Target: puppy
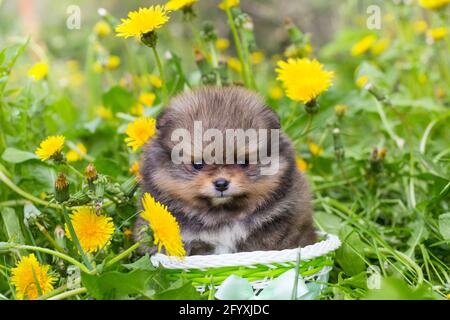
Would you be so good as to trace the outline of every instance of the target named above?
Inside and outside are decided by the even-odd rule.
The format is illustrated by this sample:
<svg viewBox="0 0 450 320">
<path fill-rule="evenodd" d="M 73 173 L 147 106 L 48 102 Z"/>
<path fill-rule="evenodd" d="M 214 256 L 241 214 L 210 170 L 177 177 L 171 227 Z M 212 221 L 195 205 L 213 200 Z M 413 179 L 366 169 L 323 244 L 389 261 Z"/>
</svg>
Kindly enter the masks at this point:
<svg viewBox="0 0 450 320">
<path fill-rule="evenodd" d="M 258 152 L 259 144 L 246 145 L 245 161 L 237 163 L 235 141 L 225 142 L 224 158 L 234 153 L 233 157 L 236 162 L 221 164 L 209 164 L 200 159 L 194 159 L 194 155 L 184 155 L 191 159 L 190 163 L 175 164 L 172 160 L 172 151 L 177 142 L 173 140 L 174 131 L 181 128 L 194 135 L 195 128 L 194 121 L 201 121 L 204 130 L 215 129 L 224 134 L 227 129 L 264 129 L 268 131 L 280 128 L 279 119 L 258 94 L 239 87 L 220 88 L 216 87 L 206 87 L 192 92 L 184 93 L 174 98 L 157 120 L 158 133 L 145 147 L 141 164 L 142 190 L 149 193 L 158 201 L 168 206 L 169 211 L 175 216 L 180 226 L 182 238 L 188 255 L 220 254 L 260 250 L 279 250 L 312 244 L 316 238 L 313 223 L 310 192 L 307 183 L 296 167 L 295 154 L 290 140 L 283 134 L 279 134 L 278 151 L 278 167 L 275 173 L 263 175 L 261 169 L 263 165 L 259 158 L 254 164 L 249 161 L 250 153 Z M 138 217 L 134 231 L 135 239 L 139 240 L 142 236 L 139 232 L 144 221 Z M 142 247 L 141 252 L 155 252 L 155 247 Z M 269 143 L 269 153 L 273 151 Z"/>
</svg>

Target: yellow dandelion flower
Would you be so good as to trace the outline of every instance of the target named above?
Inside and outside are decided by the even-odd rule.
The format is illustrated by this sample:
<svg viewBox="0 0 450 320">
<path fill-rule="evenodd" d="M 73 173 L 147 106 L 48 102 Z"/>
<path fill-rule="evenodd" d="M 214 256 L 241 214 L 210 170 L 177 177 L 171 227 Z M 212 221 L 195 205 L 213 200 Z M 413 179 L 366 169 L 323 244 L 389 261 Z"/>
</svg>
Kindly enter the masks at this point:
<svg viewBox="0 0 450 320">
<path fill-rule="evenodd" d="M 107 108 L 103 106 L 101 106 L 96 108 L 96 115 L 100 117 L 100 118 L 107 119 L 112 119 L 113 115 L 113 114 L 110 108 Z"/>
<path fill-rule="evenodd" d="M 142 202 L 144 210 L 141 214 L 141 217 L 148 222 L 151 229 L 153 230 L 154 244 L 158 246 L 158 251 L 160 252 L 163 246 L 169 256 L 173 256 L 182 257 L 186 255 L 183 245 L 179 226 L 174 216 L 168 211 L 167 207 L 160 203 L 155 201 L 155 199 L 149 194 L 145 192 Z"/>
<path fill-rule="evenodd" d="M 116 28 L 117 36 L 126 38 L 135 36 L 138 37 L 142 36 L 142 35 L 156 30 L 162 27 L 170 19 L 164 6 L 157 5 L 146 8 L 140 8 L 139 11 L 135 11 L 129 12 L 128 19 L 122 19 L 122 23 Z"/>
<path fill-rule="evenodd" d="M 101 38 L 108 36 L 111 32 L 112 30 L 110 25 L 106 22 L 102 20 L 98 22 L 97 22 L 94 27 L 94 33 L 99 37 L 103 37 Z"/>
<path fill-rule="evenodd" d="M 230 44 L 230 41 L 226 38 L 219 38 L 215 41 L 215 45 L 218 50 L 223 51 L 229 48 Z"/>
<path fill-rule="evenodd" d="M 137 176 L 139 174 L 140 170 L 140 165 L 139 161 L 134 161 L 129 170 L 132 174 Z"/>
<path fill-rule="evenodd" d="M 427 31 L 428 25 L 426 21 L 424 20 L 419 20 L 414 23 L 414 26 L 415 30 L 419 33 L 423 33 Z"/>
<path fill-rule="evenodd" d="M 151 92 L 146 92 L 148 93 L 142 93 L 139 97 L 139 103 L 140 103 L 144 105 L 149 107 L 152 106 L 156 98 L 156 96 L 155 94 Z"/>
<path fill-rule="evenodd" d="M 144 110 L 144 105 L 140 103 L 138 103 L 131 108 L 130 112 L 132 115 L 139 116 L 143 116 L 144 114 L 145 108 Z"/>
<path fill-rule="evenodd" d="M 105 246 L 109 244 L 113 233 L 114 233 L 115 228 L 111 218 L 103 215 L 97 215 L 96 210 L 90 207 L 81 207 L 74 210 L 70 217 L 76 235 L 83 250 L 92 253 L 101 249 Z M 65 226 L 65 232 L 68 238 L 72 240 L 67 224 Z"/>
<path fill-rule="evenodd" d="M 34 80 L 40 80 L 47 76 L 49 69 L 49 67 L 47 63 L 43 62 L 38 62 L 28 70 L 28 77 L 29 77 Z"/>
<path fill-rule="evenodd" d="M 438 27 L 430 30 L 429 31 L 429 37 L 435 41 L 438 41 L 444 39 L 448 34 L 448 29 L 445 27 Z"/>
<path fill-rule="evenodd" d="M 439 100 L 440 99 L 444 98 L 446 94 L 443 88 L 439 86 L 435 89 L 435 92 L 436 96 Z"/>
<path fill-rule="evenodd" d="M 128 137 L 124 139 L 128 146 L 132 148 L 134 152 L 135 151 L 144 145 L 149 139 L 155 135 L 156 131 L 156 120 L 152 118 L 140 118 L 129 124 L 126 133 Z"/>
<path fill-rule="evenodd" d="M 308 143 L 309 150 L 312 156 L 313 155 L 315 157 L 323 155 L 324 151 L 324 149 L 317 144 L 316 144 L 312 142 Z"/>
<path fill-rule="evenodd" d="M 341 116 L 345 114 L 348 110 L 348 106 L 341 104 L 339 104 L 335 106 L 335 111 L 336 115 Z"/>
<path fill-rule="evenodd" d="M 106 68 L 110 70 L 114 70 L 118 68 L 120 65 L 121 61 L 120 57 L 112 55 L 113 56 L 109 56 L 109 57 L 106 64 L 105 65 Z"/>
<path fill-rule="evenodd" d="M 85 146 L 81 143 L 76 144 L 77 150 L 73 149 L 67 152 L 66 157 L 68 162 L 74 162 L 79 161 L 83 159 L 83 156 L 87 154 L 87 150 Z"/>
<path fill-rule="evenodd" d="M 356 81 L 356 85 L 360 88 L 364 88 L 368 82 L 369 81 L 369 77 L 367 75 L 363 75 L 359 77 Z"/>
<path fill-rule="evenodd" d="M 308 164 L 305 160 L 298 156 L 296 159 L 296 165 L 298 169 L 302 172 L 306 172 L 308 168 Z"/>
<path fill-rule="evenodd" d="M 428 78 L 426 74 L 422 73 L 418 75 L 418 82 L 421 84 L 426 84 L 428 82 Z"/>
<path fill-rule="evenodd" d="M 224 0 L 219 4 L 219 8 L 225 11 L 234 7 L 236 7 L 240 5 L 240 0 Z"/>
<path fill-rule="evenodd" d="M 283 91 L 281 87 L 277 85 L 272 85 L 269 90 L 269 97 L 274 100 L 280 100 L 284 95 Z"/>
<path fill-rule="evenodd" d="M 323 70 L 323 65 L 315 59 L 311 60 L 305 58 L 301 59 L 288 59 L 288 62 L 282 61 L 278 62 L 278 68 L 275 70 L 278 74 L 278 80 L 282 81 L 286 93 L 289 98 L 295 101 L 300 101 L 306 104 L 307 103 L 314 99 L 331 86 L 334 73 L 330 71 Z"/>
<path fill-rule="evenodd" d="M 37 260 L 34 254 L 30 254 L 30 255 L 22 257 L 15 267 L 11 269 L 12 276 L 11 278 L 11 282 L 15 287 L 17 298 L 21 300 L 26 299 L 33 300 L 39 297 L 39 293 L 44 294 L 50 292 L 54 289 L 53 285 L 57 280 L 55 276 L 48 274 L 49 269 L 49 265 L 41 265 Z"/>
<path fill-rule="evenodd" d="M 156 88 L 161 88 L 162 86 L 162 81 L 160 77 L 154 74 L 150 74 L 148 77 L 148 79 L 151 85 Z"/>
<path fill-rule="evenodd" d="M 165 8 L 170 11 L 174 11 L 190 7 L 194 4 L 198 2 L 198 0 L 170 0 L 165 4 Z"/>
<path fill-rule="evenodd" d="M 359 56 L 363 54 L 368 51 L 375 42 L 377 38 L 373 35 L 369 35 L 367 36 L 366 36 L 358 42 L 351 48 L 351 52 L 352 56 Z"/>
<path fill-rule="evenodd" d="M 48 138 L 41 142 L 39 147 L 35 152 L 36 155 L 43 161 L 47 160 L 60 154 L 63 148 L 65 140 L 65 136 L 49 136 Z"/>
<path fill-rule="evenodd" d="M 374 44 L 373 45 L 371 49 L 372 54 L 376 55 L 380 55 L 382 53 L 388 48 L 390 44 L 390 40 L 386 38 L 385 38 L 378 41 Z"/>
<path fill-rule="evenodd" d="M 250 59 L 251 57 L 251 62 L 256 65 L 259 64 L 263 61 L 264 61 L 265 57 L 264 53 L 260 51 L 257 51 L 252 53 Z"/>
<path fill-rule="evenodd" d="M 439 9 L 445 6 L 450 3 L 450 0 L 419 0 L 419 2 L 420 6 L 427 9 L 434 10 Z"/>
<path fill-rule="evenodd" d="M 242 72 L 242 66 L 239 60 L 233 57 L 229 57 L 227 61 L 228 67 L 232 70 L 239 73 Z"/>
</svg>

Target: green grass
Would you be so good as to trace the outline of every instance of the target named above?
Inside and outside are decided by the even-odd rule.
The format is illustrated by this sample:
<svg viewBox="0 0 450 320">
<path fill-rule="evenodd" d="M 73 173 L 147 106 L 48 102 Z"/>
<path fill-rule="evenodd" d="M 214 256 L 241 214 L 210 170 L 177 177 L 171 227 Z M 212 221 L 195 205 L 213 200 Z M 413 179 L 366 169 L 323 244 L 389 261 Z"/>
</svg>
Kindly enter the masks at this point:
<svg viewBox="0 0 450 320">
<path fill-rule="evenodd" d="M 311 54 L 336 74 L 333 86 L 318 98 L 319 110 L 308 129 L 308 117 L 302 104 L 269 95 L 276 82 L 275 63 L 268 55 L 261 64 L 251 65 L 248 59 L 248 50 L 254 50 L 251 34 L 233 25 L 230 41 L 240 39 L 237 54 L 233 48 L 221 53 L 205 42 L 201 46 L 213 56 L 238 56 L 245 66 L 243 76 L 211 59 L 195 63 L 189 47 L 178 53 L 171 44 L 178 37 L 162 27 L 157 51 L 163 57 L 166 50 L 171 50 L 171 59 L 163 58 L 168 96 L 212 82 L 230 86 L 233 82 L 256 88 L 280 116 L 283 129 L 293 141 L 298 155 L 309 165 L 305 173 L 314 194 L 315 221 L 318 229 L 338 235 L 344 244 L 337 252 L 328 287 L 322 294 L 321 299 L 445 299 L 449 296 L 450 234 L 450 143 L 449 119 L 450 113 L 449 37 L 427 44 L 426 35 L 415 30 L 414 22 L 426 17 L 429 27 L 443 26 L 449 17 L 448 8 L 432 13 L 416 6 L 385 4 L 383 10 L 394 19 L 385 17 L 382 30 L 368 31 L 363 18 L 352 11 L 347 12 L 347 23 L 332 40 Z M 0 40 L 0 299 L 14 299 L 16 295 L 11 279 L 11 271 L 22 256 L 34 252 L 40 262 L 51 266 L 51 272 L 58 277 L 54 292 L 45 294 L 40 298 L 164 298 L 201 298 L 186 278 L 173 283 L 171 273 L 150 267 L 147 258 L 140 259 L 133 253 L 136 246 L 127 234 L 137 213 L 138 192 L 130 192 L 130 166 L 140 157 L 140 152 L 133 153 L 124 143 L 126 125 L 136 117 L 131 110 L 142 92 L 154 92 L 157 97 L 153 107 L 145 107 L 145 114 L 154 118 L 163 108 L 163 90 L 152 85 L 144 78 L 149 74 L 160 74 L 150 49 L 135 41 L 116 38 L 113 34 L 101 39 L 91 32 L 84 37 L 76 54 L 55 55 L 42 49 L 32 39 Z M 81 257 L 74 243 L 57 232 L 64 223 L 62 206 L 54 201 L 54 182 L 59 171 L 69 178 L 71 198 L 67 206 L 103 204 L 103 212 L 113 218 L 116 229 L 110 245 L 99 253 Z M 47 136 L 60 134 L 66 137 L 65 153 L 81 141 L 89 151 L 81 160 L 67 165 L 37 160 L 34 151 Z M 350 54 L 350 48 L 366 34 L 375 34 L 378 39 L 389 38 L 390 45 L 379 56 L 369 52 L 355 57 Z M 78 175 L 92 161 L 103 180 L 104 195 L 90 189 Z M 38 81 L 28 80 L 26 72 L 36 61 L 37 55 L 50 65 L 48 77 Z M 94 72 L 92 66 L 112 53 L 121 57 L 119 69 Z M 310 39 L 302 33 L 290 32 L 289 45 L 303 53 Z M 81 270 L 81 288 L 67 288 L 69 265 L 78 265 Z M 172 14 L 171 22 L 200 28 L 202 21 L 184 22 L 179 12 Z M 363 75 L 368 75 L 370 88 L 359 88 L 354 82 Z M 98 116 L 100 104 L 111 110 L 112 118 Z M 341 117 L 337 115 L 334 108 L 340 103 L 349 107 Z M 310 151 L 310 143 L 316 143 L 323 151 L 318 154 Z M 223 21 L 240 12 L 220 12 Z M 209 40 L 199 32 L 196 41 Z M 284 52 L 285 44 L 280 44 L 279 56 Z M 119 17 L 107 17 L 110 24 Z"/>
</svg>

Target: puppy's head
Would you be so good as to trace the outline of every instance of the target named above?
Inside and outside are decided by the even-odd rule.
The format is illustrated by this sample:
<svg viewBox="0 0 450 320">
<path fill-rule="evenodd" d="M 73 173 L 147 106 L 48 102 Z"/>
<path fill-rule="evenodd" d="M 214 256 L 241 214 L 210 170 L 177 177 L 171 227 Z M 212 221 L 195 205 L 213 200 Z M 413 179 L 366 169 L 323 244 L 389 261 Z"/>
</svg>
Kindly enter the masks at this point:
<svg viewBox="0 0 450 320">
<path fill-rule="evenodd" d="M 280 127 L 277 115 L 265 105 L 259 95 L 241 88 L 204 88 L 199 90 L 183 94 L 173 99 L 170 104 L 157 120 L 158 135 L 147 147 L 146 152 L 152 156 L 145 156 L 144 161 L 153 161 L 150 178 L 161 196 L 167 199 L 175 199 L 181 202 L 187 214 L 208 215 L 215 218 L 220 216 L 241 215 L 251 212 L 271 198 L 282 183 L 287 170 L 292 161 L 292 155 L 284 152 L 287 142 L 273 144 L 272 130 L 278 130 Z M 272 161 L 277 161 L 277 168 L 271 174 L 264 174 L 264 168 L 268 166 L 267 158 L 263 160 L 263 156 L 271 157 Z M 145 181 L 147 172 L 144 165 L 142 173 Z M 244 140 L 237 137 L 244 132 Z M 200 136 L 201 140 L 199 145 L 197 140 Z M 250 133 L 256 133 L 256 137 Z"/>
</svg>

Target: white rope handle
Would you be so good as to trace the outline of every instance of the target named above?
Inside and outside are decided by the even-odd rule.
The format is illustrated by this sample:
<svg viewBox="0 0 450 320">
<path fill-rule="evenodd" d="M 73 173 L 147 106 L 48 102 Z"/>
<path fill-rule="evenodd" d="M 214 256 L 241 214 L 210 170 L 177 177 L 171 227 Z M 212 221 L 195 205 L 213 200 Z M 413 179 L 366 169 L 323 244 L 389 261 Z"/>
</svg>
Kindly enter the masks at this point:
<svg viewBox="0 0 450 320">
<path fill-rule="evenodd" d="M 333 251 L 340 247 L 341 242 L 337 236 L 331 234 L 319 233 L 319 235 L 326 235 L 326 239 L 317 243 L 302 248 L 288 249 L 277 251 L 264 251 L 242 252 L 230 254 L 210 255 L 203 255 L 187 256 L 182 259 L 157 253 L 151 257 L 151 261 L 154 266 L 161 266 L 167 269 L 203 269 L 236 266 L 250 266 L 258 264 L 266 264 L 295 262 L 297 258 L 298 252 L 300 249 L 300 255 L 302 260 L 310 260 Z"/>
</svg>

